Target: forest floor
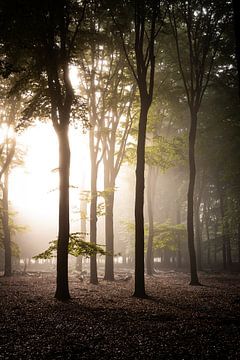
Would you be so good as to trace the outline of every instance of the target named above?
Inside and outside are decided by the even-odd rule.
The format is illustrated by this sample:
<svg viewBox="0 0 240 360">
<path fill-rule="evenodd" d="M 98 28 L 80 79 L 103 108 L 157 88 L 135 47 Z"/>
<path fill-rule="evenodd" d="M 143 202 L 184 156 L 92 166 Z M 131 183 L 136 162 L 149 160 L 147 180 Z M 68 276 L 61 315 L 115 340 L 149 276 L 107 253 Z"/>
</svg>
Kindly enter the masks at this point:
<svg viewBox="0 0 240 360">
<path fill-rule="evenodd" d="M 117 281 L 108 283 L 102 280 L 98 286 L 89 285 L 87 278 L 80 282 L 78 274 L 70 275 L 71 302 L 62 303 L 54 299 L 55 275 L 48 273 L 29 273 L 24 276 L 16 275 L 10 278 L 0 277 L 0 359 L 24 359 L 96 359 L 145 359 L 240 359 L 240 275 L 201 274 L 200 278 L 203 286 L 188 286 L 189 276 L 184 273 L 166 271 L 152 277 L 146 277 L 146 288 L 149 298 L 140 300 L 131 296 L 133 291 L 133 279 L 119 275 Z"/>
</svg>

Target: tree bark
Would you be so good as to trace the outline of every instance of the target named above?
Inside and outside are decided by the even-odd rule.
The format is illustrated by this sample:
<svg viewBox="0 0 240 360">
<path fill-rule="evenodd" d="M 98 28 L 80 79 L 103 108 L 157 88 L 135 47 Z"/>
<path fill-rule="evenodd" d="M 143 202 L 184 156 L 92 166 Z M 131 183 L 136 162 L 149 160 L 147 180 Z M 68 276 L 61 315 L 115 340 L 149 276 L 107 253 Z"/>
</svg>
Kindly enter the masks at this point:
<svg viewBox="0 0 240 360">
<path fill-rule="evenodd" d="M 179 234 L 178 233 L 177 246 L 177 267 L 180 268 L 182 267 L 182 257 L 181 246 L 181 242 Z M 176 220 L 177 224 L 180 224 L 181 222 L 181 213 L 179 201 L 176 201 Z"/>
<path fill-rule="evenodd" d="M 91 171 L 91 191 L 90 214 L 90 241 L 93 245 L 97 243 L 96 239 L 97 235 L 97 170 L 96 155 L 94 147 L 94 133 L 93 129 L 90 129 L 90 149 Z M 96 254 L 90 257 L 90 283 L 96 285 L 98 284 L 97 267 L 97 261 Z"/>
<path fill-rule="evenodd" d="M 153 207 L 152 200 L 154 197 L 153 181 L 152 176 L 153 178 L 153 168 L 150 166 L 148 166 L 147 190 L 147 203 L 148 213 L 149 231 L 146 261 L 147 275 L 152 276 L 153 274 L 153 241 L 154 231 L 153 212 Z"/>
<path fill-rule="evenodd" d="M 199 207 L 197 206 L 195 206 L 195 215 L 194 213 L 195 221 L 195 233 L 196 241 L 197 259 L 197 267 L 200 272 L 202 269 L 202 250 L 201 237 L 200 224 L 199 211 Z"/>
<path fill-rule="evenodd" d="M 204 213 L 205 225 L 207 241 L 207 265 L 210 266 L 211 266 L 211 241 L 209 231 L 209 216 L 207 212 L 205 206 L 204 209 L 205 207 Z"/>
<path fill-rule="evenodd" d="M 144 180 L 145 158 L 145 146 L 146 134 L 147 116 L 149 108 L 148 104 L 142 100 L 141 105 L 138 134 L 137 153 L 136 178 L 135 203 L 135 290 L 133 296 L 142 298 L 146 297 L 145 289 L 144 268 L 144 217 L 143 213 L 144 197 Z"/>
<path fill-rule="evenodd" d="M 105 270 L 105 280 L 109 281 L 113 281 L 114 279 L 114 241 L 113 220 L 113 216 L 114 194 L 114 190 L 110 191 L 110 193 L 108 194 L 105 202 L 106 206 L 105 223 L 106 245 L 106 250 L 109 254 L 106 255 Z"/>
<path fill-rule="evenodd" d="M 115 145 L 115 132 L 113 130 L 112 136 L 110 140 L 107 145 L 107 141 L 106 136 L 103 144 L 104 148 L 104 154 L 103 158 L 104 166 L 104 180 L 105 202 L 105 236 L 106 250 L 107 254 L 105 257 L 105 274 L 104 279 L 107 281 L 114 281 L 114 240 L 113 217 L 114 195 L 115 180 L 116 176 L 114 167 Z"/>
<path fill-rule="evenodd" d="M 198 185 L 198 194 L 195 199 L 195 210 L 194 214 L 195 222 L 195 232 L 196 240 L 197 260 L 197 267 L 199 271 L 202 270 L 202 231 L 201 226 L 202 224 L 200 220 L 200 208 L 204 186 L 204 180 L 205 182 L 204 175 L 204 171 L 203 171 L 202 175 L 202 179 L 199 172 L 199 174 L 198 180 L 199 178 Z"/>
<path fill-rule="evenodd" d="M 226 270 L 227 268 L 227 256 L 226 239 L 225 231 L 224 220 L 225 213 L 224 209 L 224 205 L 223 200 L 222 191 L 219 184 L 218 183 L 218 188 L 220 204 L 220 209 L 222 224 L 222 253 L 223 265 L 223 269 Z"/>
<path fill-rule="evenodd" d="M 227 266 L 231 268 L 232 262 L 231 245 L 230 236 L 229 226 L 228 221 L 225 226 L 225 231 L 226 247 L 226 254 Z"/>
<path fill-rule="evenodd" d="M 81 199 L 80 202 L 80 230 L 82 234 L 84 241 L 86 240 L 86 233 L 87 229 L 86 222 L 87 206 L 87 202 L 85 199 Z M 82 256 L 78 256 L 76 260 L 76 270 L 82 272 L 83 268 L 83 258 Z M 84 189 L 84 184 L 83 186 Z M 84 181 L 82 182 L 84 183 Z"/>
<path fill-rule="evenodd" d="M 3 192 L 3 196 L 2 200 L 3 206 L 2 223 L 3 225 L 4 243 L 5 259 L 4 276 L 11 276 L 12 274 L 12 259 L 11 242 L 11 238 L 9 226 L 9 212 L 8 191 L 8 169 L 6 169 L 5 172 L 4 177 Z"/>
<path fill-rule="evenodd" d="M 146 5 L 144 1 L 139 2 L 135 2 L 135 15 L 134 19 L 135 31 L 135 49 L 136 73 L 132 64 L 131 66 L 135 79 L 137 80 L 140 96 L 140 113 L 138 131 L 137 153 L 136 176 L 135 203 L 135 288 L 133 296 L 142 298 L 146 297 L 145 289 L 144 268 L 144 217 L 143 213 L 144 199 L 144 180 L 145 158 L 146 127 L 147 123 L 148 112 L 152 102 L 154 86 L 155 66 L 155 58 L 154 49 L 156 37 L 156 23 L 159 13 L 158 2 L 154 1 L 150 4 L 152 5 L 151 18 L 147 18 Z M 150 26 L 149 34 L 146 30 L 146 23 L 148 22 Z M 145 41 L 149 45 L 145 46 Z M 129 59 L 127 53 L 126 53 L 128 61 Z"/>
<path fill-rule="evenodd" d="M 59 189 L 59 229 L 58 236 L 57 259 L 57 285 L 56 289 L 55 296 L 58 300 L 65 301 L 70 299 L 69 289 L 68 284 L 68 253 L 69 233 L 70 229 L 69 218 L 69 182 L 70 160 L 70 149 L 68 135 L 68 125 L 62 125 L 57 131 L 58 138 L 59 144 L 59 180 L 60 184 Z"/>
<path fill-rule="evenodd" d="M 195 159 L 195 145 L 197 126 L 197 113 L 193 110 L 191 110 L 191 121 L 189 135 L 189 182 L 187 200 L 187 222 L 188 240 L 188 244 L 190 264 L 190 274 L 191 276 L 190 285 L 200 285 L 198 278 L 197 269 L 196 257 L 194 241 L 194 223 L 193 219 L 194 211 L 194 189 L 196 172 Z"/>
</svg>

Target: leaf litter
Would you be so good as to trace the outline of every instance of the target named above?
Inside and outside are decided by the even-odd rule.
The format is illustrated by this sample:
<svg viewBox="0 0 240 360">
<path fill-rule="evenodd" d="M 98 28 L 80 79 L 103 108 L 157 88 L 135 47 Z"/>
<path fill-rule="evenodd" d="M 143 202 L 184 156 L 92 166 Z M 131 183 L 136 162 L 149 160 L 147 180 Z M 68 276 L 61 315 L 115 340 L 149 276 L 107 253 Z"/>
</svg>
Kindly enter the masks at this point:
<svg viewBox="0 0 240 360">
<path fill-rule="evenodd" d="M 209 274 L 201 273 L 202 286 L 188 286 L 189 276 L 183 272 L 163 271 L 152 277 L 146 276 L 146 291 L 149 296 L 146 300 L 132 297 L 134 283 L 131 276 L 117 276 L 117 281 L 113 282 L 100 281 L 99 286 L 91 285 L 86 277 L 81 281 L 76 273 L 69 276 L 72 299 L 68 302 L 63 303 L 54 299 L 55 281 L 55 273 L 32 273 L 31 276 L 16 275 L 10 278 L 0 277 L 0 359 L 83 359 L 155 359 L 240 359 L 240 274 Z"/>
</svg>

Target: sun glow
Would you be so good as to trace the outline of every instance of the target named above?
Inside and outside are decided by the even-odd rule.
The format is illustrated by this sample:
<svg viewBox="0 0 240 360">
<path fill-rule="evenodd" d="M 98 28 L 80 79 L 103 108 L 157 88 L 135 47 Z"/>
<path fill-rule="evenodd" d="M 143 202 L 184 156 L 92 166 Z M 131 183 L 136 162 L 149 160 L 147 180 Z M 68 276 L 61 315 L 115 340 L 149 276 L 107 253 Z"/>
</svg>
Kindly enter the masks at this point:
<svg viewBox="0 0 240 360">
<path fill-rule="evenodd" d="M 58 228 L 58 209 L 59 189 L 58 156 L 58 139 L 51 122 L 45 123 L 37 121 L 35 126 L 28 128 L 21 134 L 17 134 L 17 145 L 25 150 L 24 165 L 16 167 L 11 171 L 9 179 L 9 198 L 11 202 L 13 210 L 18 212 L 14 219 L 17 224 L 25 225 L 29 228 L 25 233 L 17 235 L 17 239 L 24 256 L 29 258 L 46 249 L 50 240 L 56 239 Z M 90 170 L 89 145 L 89 132 L 83 133 L 80 126 L 78 129 L 70 126 L 69 133 L 69 138 L 71 153 L 70 184 L 70 231 L 72 232 L 81 230 L 80 198 L 82 192 L 90 191 Z M 71 82 L 74 88 L 79 86 L 80 77 L 76 66 L 71 66 L 70 71 Z M 127 212 L 122 211 L 119 203 L 124 202 L 124 196 L 118 193 L 119 183 L 122 183 L 121 178 L 116 185 L 116 195 L 118 202 L 119 218 Z M 100 163 L 98 174 L 98 191 L 103 191 L 103 165 Z M 103 231 L 104 225 L 104 219 L 100 216 L 98 223 L 98 239 L 104 239 Z M 88 203 L 87 226 L 87 230 L 89 233 L 89 205 Z M 98 197 L 99 204 L 104 202 L 103 197 Z M 123 190 L 124 194 L 130 190 Z"/>
<path fill-rule="evenodd" d="M 80 78 L 78 69 L 75 65 L 71 65 L 70 68 L 70 70 L 69 74 L 72 86 L 73 87 L 75 91 L 79 89 L 80 82 Z"/>
<path fill-rule="evenodd" d="M 59 180 L 58 171 L 58 144 L 57 137 L 51 124 L 38 123 L 37 125 L 28 129 L 18 137 L 18 142 L 26 151 L 24 166 L 14 168 L 10 175 L 9 197 L 12 204 L 13 209 L 17 211 L 17 223 L 30 226 L 28 237 L 32 237 L 34 241 L 38 242 L 40 250 L 44 249 L 50 240 L 56 237 L 58 222 L 58 198 L 59 194 L 58 189 Z M 71 150 L 70 191 L 70 212 L 72 231 L 79 231 L 80 216 L 78 211 L 79 205 L 80 191 L 85 190 L 91 190 L 88 188 L 90 173 L 90 166 L 88 152 L 88 136 L 83 134 L 80 130 L 70 128 L 69 135 Z"/>
<path fill-rule="evenodd" d="M 9 124 L 3 123 L 2 123 L 0 127 L 0 145 L 4 143 L 6 139 L 12 139 L 16 136 L 15 135 L 13 127 L 8 125 Z"/>
</svg>

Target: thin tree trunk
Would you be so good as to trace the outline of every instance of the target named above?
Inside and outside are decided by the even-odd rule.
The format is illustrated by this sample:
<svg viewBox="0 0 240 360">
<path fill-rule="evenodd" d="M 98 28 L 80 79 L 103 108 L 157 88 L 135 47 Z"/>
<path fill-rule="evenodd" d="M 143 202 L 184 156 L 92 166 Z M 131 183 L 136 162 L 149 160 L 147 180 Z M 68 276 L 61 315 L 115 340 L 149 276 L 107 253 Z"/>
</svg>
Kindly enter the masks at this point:
<svg viewBox="0 0 240 360">
<path fill-rule="evenodd" d="M 231 252 L 232 252 L 231 248 L 231 244 L 229 236 L 227 236 L 226 241 L 227 259 L 227 266 L 230 267 L 231 267 L 232 263 L 232 256 Z"/>
<path fill-rule="evenodd" d="M 226 247 L 226 243 L 225 236 L 223 233 L 222 238 L 222 251 L 223 265 L 223 269 L 226 270 L 227 268 L 227 260 Z"/>
<path fill-rule="evenodd" d="M 9 212 L 8 191 L 8 170 L 7 168 L 4 174 L 3 195 L 2 201 L 3 205 L 3 212 L 2 217 L 3 231 L 4 237 L 3 242 L 4 240 L 5 259 L 4 276 L 11 276 L 12 274 L 12 259 L 11 242 L 11 238 L 9 226 Z"/>
<path fill-rule="evenodd" d="M 90 241 L 93 245 L 97 243 L 96 239 L 97 235 L 97 172 L 96 155 L 94 147 L 94 133 L 92 129 L 90 129 L 90 145 L 91 167 L 91 191 L 90 214 Z M 97 267 L 97 263 L 96 254 L 90 257 L 90 283 L 96 285 L 98 284 Z"/>
<path fill-rule="evenodd" d="M 70 229 L 69 218 L 69 181 L 70 159 L 70 150 L 68 134 L 68 125 L 60 127 L 57 132 L 59 144 L 59 179 L 60 183 L 59 190 L 59 231 L 58 236 L 57 259 L 57 285 L 55 295 L 56 299 L 64 301 L 70 299 L 69 289 L 68 284 L 68 253 L 69 233 Z"/>
<path fill-rule="evenodd" d="M 198 203 L 195 207 L 195 211 L 194 215 L 195 221 L 195 235 L 196 241 L 197 259 L 197 266 L 199 271 L 203 270 L 202 269 L 202 251 L 201 236 L 200 225 L 199 210 Z"/>
<path fill-rule="evenodd" d="M 226 250 L 227 266 L 230 267 L 231 267 L 232 263 L 231 247 L 230 236 L 229 227 L 228 223 L 226 223 L 225 228 L 225 232 L 226 246 Z"/>
<path fill-rule="evenodd" d="M 182 260 L 181 247 L 181 242 L 179 234 L 178 233 L 177 244 L 177 267 L 180 268 L 181 268 L 182 264 Z M 176 212 L 177 210 L 176 217 L 176 223 L 179 224 L 181 223 L 181 214 L 179 202 L 178 200 L 176 203 Z"/>
<path fill-rule="evenodd" d="M 77 271 L 81 273 L 82 271 L 82 256 L 78 256 L 76 259 L 76 268 L 75 266 L 76 270 Z"/>
<path fill-rule="evenodd" d="M 191 113 L 191 120 L 189 136 L 189 171 L 190 169 L 189 179 L 188 194 L 187 198 L 188 202 L 187 211 L 187 220 L 188 242 L 189 256 L 190 262 L 190 266 L 191 278 L 190 285 L 200 285 L 198 278 L 197 270 L 196 257 L 194 242 L 194 226 L 193 222 L 194 200 L 194 189 L 196 172 L 195 159 L 195 145 L 197 126 L 197 116 L 196 112 L 192 110 Z"/>
<path fill-rule="evenodd" d="M 205 221 L 205 225 L 207 241 L 207 265 L 210 266 L 211 266 L 211 241 L 209 231 L 209 217 L 207 213 L 206 215 L 206 209 L 204 215 Z"/>
<path fill-rule="evenodd" d="M 143 213 L 144 197 L 144 179 L 145 157 L 145 148 L 146 132 L 147 116 L 149 108 L 149 105 L 141 101 L 141 107 L 139 125 L 137 151 L 136 179 L 135 202 L 135 290 L 133 296 L 143 298 L 146 296 L 145 290 L 144 267 L 144 217 Z"/>
<path fill-rule="evenodd" d="M 153 168 L 150 166 L 148 166 L 147 190 L 147 204 L 148 212 L 149 232 L 148 238 L 147 253 L 146 260 L 147 274 L 151 276 L 153 275 L 153 242 L 154 230 L 153 213 L 153 209 L 152 198 L 154 198 L 152 183 L 152 176 Z"/>
<path fill-rule="evenodd" d="M 198 194 L 195 199 L 195 210 L 194 214 L 195 222 L 196 241 L 197 259 L 197 264 L 198 270 L 202 271 L 202 231 L 200 217 L 200 208 L 204 186 L 205 177 L 204 175 L 204 171 L 203 171 L 202 175 L 202 179 L 199 173 L 198 181 L 199 179 L 198 190 Z"/>
<path fill-rule="evenodd" d="M 222 225 L 222 251 L 223 265 L 223 269 L 226 270 L 227 268 L 227 256 L 226 239 L 225 231 L 224 218 L 225 214 L 224 213 L 224 205 L 223 201 L 222 190 L 221 191 L 220 186 L 218 183 L 218 188 L 220 204 L 220 209 Z"/>
<path fill-rule="evenodd" d="M 110 139 L 108 146 L 105 136 L 104 149 L 104 154 L 103 158 L 104 162 L 104 179 L 105 201 L 105 236 L 106 250 L 107 254 L 105 257 L 105 274 L 104 279 L 107 281 L 114 281 L 114 240 L 113 217 L 114 195 L 115 180 L 114 171 L 115 137 L 112 133 L 111 141 Z"/>
<path fill-rule="evenodd" d="M 110 192 L 107 196 L 105 202 L 106 206 L 105 223 L 106 245 L 106 250 L 108 253 L 105 258 L 105 280 L 109 281 L 113 281 L 114 279 L 114 241 L 113 220 L 113 214 L 114 194 L 114 190 L 109 190 Z"/>
<path fill-rule="evenodd" d="M 87 203 L 85 199 L 81 199 L 80 202 L 80 231 L 84 240 L 86 240 L 86 219 L 87 207 Z M 78 256 L 76 260 L 76 270 L 82 272 L 83 258 L 82 256 Z"/>
</svg>

